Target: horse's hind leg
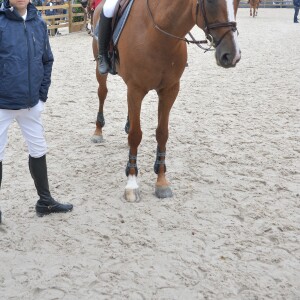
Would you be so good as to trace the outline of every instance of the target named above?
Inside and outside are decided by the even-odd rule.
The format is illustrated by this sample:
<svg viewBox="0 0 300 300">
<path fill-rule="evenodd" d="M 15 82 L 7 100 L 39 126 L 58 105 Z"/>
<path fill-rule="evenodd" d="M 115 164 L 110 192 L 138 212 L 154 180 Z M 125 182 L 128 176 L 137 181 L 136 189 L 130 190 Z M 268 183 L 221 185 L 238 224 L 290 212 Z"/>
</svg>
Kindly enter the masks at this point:
<svg viewBox="0 0 300 300">
<path fill-rule="evenodd" d="M 250 6 L 250 16 L 252 16 L 252 8 Z"/>
<path fill-rule="evenodd" d="M 99 143 L 103 142 L 103 136 L 102 129 L 105 125 L 105 121 L 103 112 L 104 104 L 107 94 L 108 91 L 107 86 L 107 75 L 100 75 L 98 69 L 98 61 L 96 58 L 96 76 L 98 83 L 98 90 L 99 108 L 96 121 L 96 126 L 95 131 L 91 139 L 91 141 L 95 143 Z"/>
<path fill-rule="evenodd" d="M 179 90 L 179 82 L 170 88 L 159 90 L 158 93 L 159 98 L 158 113 L 158 125 L 156 131 L 157 148 L 156 159 L 154 166 L 154 170 L 157 175 L 157 181 L 155 187 L 155 193 L 158 198 L 165 198 L 172 197 L 173 195 L 170 185 L 166 178 L 166 166 L 165 162 L 166 156 L 166 145 L 168 138 L 169 115 L 174 102 L 178 94 Z"/>
<path fill-rule="evenodd" d="M 142 139 L 142 133 L 141 129 L 140 120 L 141 104 L 143 99 L 147 92 L 138 89 L 133 87 L 128 86 L 127 96 L 128 106 L 128 113 L 130 124 L 128 135 L 129 153 L 129 157 L 126 169 L 127 183 L 125 190 L 124 197 L 126 201 L 131 202 L 140 202 L 140 196 L 139 187 L 137 181 L 138 170 L 137 165 L 137 159 L 138 147 Z"/>
</svg>

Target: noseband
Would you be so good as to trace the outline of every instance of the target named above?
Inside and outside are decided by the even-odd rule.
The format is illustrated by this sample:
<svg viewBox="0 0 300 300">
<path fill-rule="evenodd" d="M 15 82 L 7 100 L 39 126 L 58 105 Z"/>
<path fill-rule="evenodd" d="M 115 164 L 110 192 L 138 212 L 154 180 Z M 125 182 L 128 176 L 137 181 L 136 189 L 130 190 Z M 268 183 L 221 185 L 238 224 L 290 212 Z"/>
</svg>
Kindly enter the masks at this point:
<svg viewBox="0 0 300 300">
<path fill-rule="evenodd" d="M 199 11 L 200 9 L 204 19 L 204 26 L 205 24 L 204 31 L 207 39 L 210 43 L 210 48 L 213 46 L 215 48 L 219 45 L 226 35 L 230 32 L 236 32 L 237 30 L 237 23 L 235 22 L 226 22 L 209 24 L 206 13 L 204 2 L 204 0 L 197 0 L 196 15 L 196 24 L 197 24 L 198 17 Z M 218 41 L 214 41 L 213 37 L 210 32 L 214 29 L 218 28 L 222 28 L 220 27 L 229 27 L 229 28 Z"/>
</svg>

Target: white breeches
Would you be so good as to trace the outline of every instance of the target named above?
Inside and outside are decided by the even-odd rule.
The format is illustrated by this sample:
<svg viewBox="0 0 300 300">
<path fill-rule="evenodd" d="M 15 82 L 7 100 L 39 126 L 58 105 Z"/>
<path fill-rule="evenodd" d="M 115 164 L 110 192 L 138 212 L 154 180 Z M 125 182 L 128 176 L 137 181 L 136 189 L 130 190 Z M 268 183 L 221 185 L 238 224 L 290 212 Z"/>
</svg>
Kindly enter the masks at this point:
<svg viewBox="0 0 300 300">
<path fill-rule="evenodd" d="M 0 161 L 2 161 L 4 157 L 5 148 L 7 143 L 7 135 L 9 127 L 14 120 L 16 120 L 21 129 L 22 133 L 24 137 L 31 157 L 38 158 L 46 154 L 47 152 L 47 146 L 46 141 L 44 135 L 44 129 L 41 120 L 41 114 L 44 108 L 44 102 L 39 101 L 39 103 L 33 107 L 29 109 L 11 110 L 4 109 L 0 109 Z"/>
<path fill-rule="evenodd" d="M 115 10 L 116 5 L 118 1 L 119 0 L 106 0 L 106 1 L 103 7 L 103 12 L 104 16 L 108 18 L 112 18 Z"/>
</svg>

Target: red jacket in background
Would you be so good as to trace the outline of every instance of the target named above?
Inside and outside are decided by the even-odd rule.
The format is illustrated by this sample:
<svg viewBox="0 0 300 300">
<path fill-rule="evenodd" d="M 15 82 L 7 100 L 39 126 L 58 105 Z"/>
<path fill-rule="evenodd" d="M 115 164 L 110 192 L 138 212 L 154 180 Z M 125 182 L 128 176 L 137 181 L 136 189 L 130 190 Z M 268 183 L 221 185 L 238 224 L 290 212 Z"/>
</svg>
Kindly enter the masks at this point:
<svg viewBox="0 0 300 300">
<path fill-rule="evenodd" d="M 102 0 L 91 0 L 91 6 L 90 6 L 92 10 L 96 10 L 94 9 L 99 5 Z"/>
</svg>

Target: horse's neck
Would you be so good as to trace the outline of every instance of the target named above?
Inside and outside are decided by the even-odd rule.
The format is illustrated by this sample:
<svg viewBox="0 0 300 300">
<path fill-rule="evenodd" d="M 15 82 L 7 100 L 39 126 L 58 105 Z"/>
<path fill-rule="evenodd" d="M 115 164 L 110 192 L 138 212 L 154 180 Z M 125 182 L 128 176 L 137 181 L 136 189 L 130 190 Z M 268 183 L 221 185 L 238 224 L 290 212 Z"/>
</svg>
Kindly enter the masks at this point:
<svg viewBox="0 0 300 300">
<path fill-rule="evenodd" d="M 150 11 L 151 9 L 156 24 L 162 29 L 172 34 L 177 36 L 184 37 L 191 29 L 195 25 L 194 16 L 194 0 L 148 0 Z"/>
</svg>

